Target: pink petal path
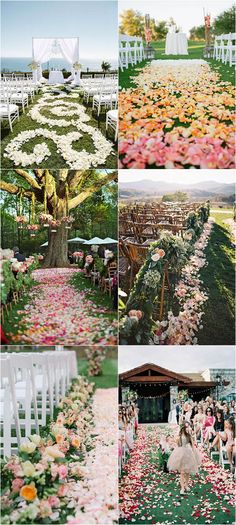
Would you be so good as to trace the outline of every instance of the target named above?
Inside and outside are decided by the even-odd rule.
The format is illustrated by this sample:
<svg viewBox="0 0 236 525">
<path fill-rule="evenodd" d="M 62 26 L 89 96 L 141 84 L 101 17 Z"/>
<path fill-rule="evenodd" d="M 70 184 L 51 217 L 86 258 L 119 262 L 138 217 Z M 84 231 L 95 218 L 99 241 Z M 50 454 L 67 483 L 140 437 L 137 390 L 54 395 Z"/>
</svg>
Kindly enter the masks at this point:
<svg viewBox="0 0 236 525">
<path fill-rule="evenodd" d="M 100 308 L 87 297 L 87 291 L 77 292 L 69 282 L 70 279 L 77 270 L 72 268 L 56 268 L 52 269 L 42 269 L 33 271 L 33 277 L 35 281 L 35 286 L 30 290 L 28 304 L 24 306 L 24 310 L 18 311 L 22 316 L 19 322 L 19 329 L 17 335 L 9 334 L 14 343 L 34 344 L 51 345 L 65 343 L 68 345 L 114 345 L 117 341 L 117 320 L 113 321 L 105 315 L 108 311 L 104 308 Z"/>
</svg>

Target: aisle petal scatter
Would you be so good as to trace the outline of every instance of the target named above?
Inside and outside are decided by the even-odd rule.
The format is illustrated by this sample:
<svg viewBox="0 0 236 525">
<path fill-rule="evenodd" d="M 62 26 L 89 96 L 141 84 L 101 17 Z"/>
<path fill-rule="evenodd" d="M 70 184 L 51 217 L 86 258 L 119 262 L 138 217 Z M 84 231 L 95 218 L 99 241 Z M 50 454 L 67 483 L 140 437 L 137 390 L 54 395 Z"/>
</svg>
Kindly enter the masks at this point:
<svg viewBox="0 0 236 525">
<path fill-rule="evenodd" d="M 235 484 L 231 473 L 209 458 L 206 452 L 200 447 L 202 462 L 199 474 L 191 478 L 190 490 L 184 497 L 180 495 L 180 489 L 175 473 L 167 473 L 158 469 L 158 462 L 157 451 L 161 438 L 165 435 L 174 436 L 178 435 L 178 427 L 173 425 L 154 425 L 139 425 L 138 436 L 133 450 L 128 461 L 124 466 L 123 475 L 120 482 L 120 523 L 151 523 L 155 524 L 164 523 L 169 524 L 208 523 L 225 524 L 234 522 Z"/>
<path fill-rule="evenodd" d="M 120 168 L 175 168 L 230 169 L 235 167 L 234 152 L 234 88 L 231 83 L 221 81 L 218 73 L 212 70 L 207 62 L 203 60 L 157 60 L 153 61 L 143 69 L 132 80 L 137 87 L 124 90 L 120 93 L 119 105 L 120 111 L 119 144 Z"/>
<path fill-rule="evenodd" d="M 106 318 L 107 309 L 98 306 L 88 299 L 86 289 L 82 292 L 78 293 L 69 282 L 70 278 L 79 270 L 69 268 L 57 269 L 42 269 L 33 271 L 33 277 L 35 281 L 35 285 L 30 291 L 28 297 L 28 301 L 23 310 L 18 310 L 18 314 L 22 316 L 19 322 L 19 329 L 17 335 L 10 334 L 14 343 L 22 343 L 45 344 L 50 345 L 63 343 L 66 339 L 66 344 L 92 344 L 107 345 L 116 344 L 117 320 L 111 322 L 109 318 Z"/>
<path fill-rule="evenodd" d="M 94 394 L 94 385 L 80 375 L 73 383 L 69 393 L 60 401 L 57 411 L 57 416 L 40 435 L 35 434 L 21 444 L 19 456 L 13 456 L 5 460 L 2 467 L 2 483 L 4 489 L 1 502 L 2 514 L 2 523 L 6 524 L 13 523 L 85 523 L 115 523 L 117 519 L 117 486 L 115 473 L 116 423 L 116 415 L 115 406 L 117 393 L 115 389 L 109 389 L 108 416 L 104 412 L 104 393 L 99 388 Z M 99 473 L 99 487 L 97 475 Z M 96 430 L 100 435 L 95 435 Z M 105 485 L 107 490 L 103 491 Z"/>
<path fill-rule="evenodd" d="M 117 521 L 118 514 L 117 493 L 118 476 L 117 469 L 117 423 L 116 419 L 117 401 L 117 393 L 116 389 L 97 389 L 93 401 L 92 409 L 94 417 L 94 425 L 93 432 L 95 436 L 94 443 L 94 447 L 86 454 L 86 476 L 82 482 L 79 492 L 79 497 L 78 502 L 79 508 L 75 517 L 68 521 L 69 525 L 78 524 L 110 524 Z"/>
</svg>

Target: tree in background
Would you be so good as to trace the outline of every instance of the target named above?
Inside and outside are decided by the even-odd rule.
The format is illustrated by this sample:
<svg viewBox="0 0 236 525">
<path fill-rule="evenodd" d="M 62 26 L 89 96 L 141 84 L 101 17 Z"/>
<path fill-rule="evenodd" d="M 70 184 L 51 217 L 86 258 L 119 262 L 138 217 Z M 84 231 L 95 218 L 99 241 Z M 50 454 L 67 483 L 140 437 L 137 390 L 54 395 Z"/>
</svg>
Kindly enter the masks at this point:
<svg viewBox="0 0 236 525">
<path fill-rule="evenodd" d="M 102 71 L 103 71 L 105 72 L 110 70 L 111 68 L 111 64 L 108 62 L 103 61 L 101 65 Z"/>
<path fill-rule="evenodd" d="M 19 199 L 29 201 L 31 206 L 35 203 L 31 211 L 32 215 L 42 214 L 51 216 L 57 222 L 56 231 L 51 222 L 48 225 L 48 247 L 46 256 L 44 262 L 44 267 L 64 267 L 68 266 L 67 243 L 68 230 L 67 226 L 70 213 L 77 208 L 85 201 L 104 186 L 117 178 L 117 172 L 112 170 L 91 170 L 87 171 L 62 169 L 51 172 L 39 169 L 31 170 L 16 169 L 12 172 L 4 172 L 0 184 L 0 188 L 8 194 L 13 195 Z"/>
<path fill-rule="evenodd" d="M 220 14 L 214 21 L 214 31 L 216 35 L 231 33 L 235 33 L 235 5 L 233 5 L 233 6 Z"/>
<path fill-rule="evenodd" d="M 188 196 L 187 193 L 179 191 L 176 192 L 172 194 L 167 194 L 163 195 L 162 200 L 164 202 L 185 202 L 188 200 Z"/>
<path fill-rule="evenodd" d="M 205 26 L 203 25 L 199 26 L 194 26 L 190 31 L 190 40 L 197 40 L 201 41 L 205 39 Z"/>
<path fill-rule="evenodd" d="M 121 21 L 120 25 L 119 30 L 121 34 L 126 34 L 130 36 L 136 36 L 140 37 L 145 38 L 145 30 L 144 32 L 145 24 L 145 15 L 139 12 L 132 9 L 129 9 L 122 12 L 121 17 Z M 150 20 L 150 28 L 152 32 L 152 37 L 153 41 L 165 39 L 166 35 L 170 26 L 175 25 L 178 32 L 181 29 L 176 26 L 175 22 L 172 17 L 165 21 L 166 20 L 156 21 L 153 17 Z"/>
<path fill-rule="evenodd" d="M 215 18 L 213 23 L 211 33 L 217 35 L 226 34 L 235 32 L 235 6 L 232 7 L 223 12 Z M 190 30 L 190 40 L 205 40 L 205 25 L 195 26 Z"/>
</svg>

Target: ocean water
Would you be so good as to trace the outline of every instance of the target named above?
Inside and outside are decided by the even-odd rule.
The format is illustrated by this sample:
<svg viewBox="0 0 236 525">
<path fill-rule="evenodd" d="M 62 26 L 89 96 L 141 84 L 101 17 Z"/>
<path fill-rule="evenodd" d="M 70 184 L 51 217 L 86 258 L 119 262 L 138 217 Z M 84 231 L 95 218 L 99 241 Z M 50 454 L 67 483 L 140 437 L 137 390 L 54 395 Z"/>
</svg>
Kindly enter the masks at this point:
<svg viewBox="0 0 236 525">
<path fill-rule="evenodd" d="M 32 61 L 32 57 L 1 57 L 1 72 L 9 73 L 14 72 L 29 72 L 31 71 L 28 66 Z M 104 59 L 98 60 L 92 60 L 80 58 L 80 62 L 82 65 L 82 71 L 87 71 L 88 68 L 91 71 L 101 71 L 101 64 Z M 43 65 L 43 69 L 64 69 L 69 70 L 69 66 L 68 62 L 59 58 L 55 58 L 57 59 L 52 59 L 44 64 Z M 104 60 L 109 62 L 113 69 L 117 69 L 117 61 Z"/>
</svg>

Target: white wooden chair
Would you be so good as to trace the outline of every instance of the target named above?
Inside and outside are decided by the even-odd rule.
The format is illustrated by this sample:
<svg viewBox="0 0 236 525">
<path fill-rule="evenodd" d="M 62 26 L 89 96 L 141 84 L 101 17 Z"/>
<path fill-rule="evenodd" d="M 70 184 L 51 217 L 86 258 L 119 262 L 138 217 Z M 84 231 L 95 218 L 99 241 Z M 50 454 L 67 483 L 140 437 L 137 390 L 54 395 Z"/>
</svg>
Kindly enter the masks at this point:
<svg viewBox="0 0 236 525">
<path fill-rule="evenodd" d="M 109 126 L 110 127 L 115 131 L 115 141 L 117 141 L 118 135 L 118 110 L 116 109 L 112 110 L 109 110 L 106 114 L 106 130 L 107 132 Z"/>
<path fill-rule="evenodd" d="M 19 109 L 17 105 L 15 104 L 10 103 L 9 96 L 7 92 L 1 93 L 0 110 L 0 119 L 2 120 L 6 120 L 8 121 L 11 132 L 13 131 L 12 125 L 16 119 L 20 120 L 19 119 Z"/>
<path fill-rule="evenodd" d="M 21 354 L 11 353 L 10 355 L 11 365 L 13 372 L 15 384 L 15 393 L 19 408 L 20 421 L 20 425 L 24 432 L 25 436 L 29 436 L 33 431 L 39 432 L 39 426 L 37 404 L 37 399 L 33 368 L 33 366 L 29 354 Z"/>
<path fill-rule="evenodd" d="M 7 357 L 1 355 L 1 373 L 0 404 L 0 418 L 1 430 L 0 445 L 1 455 L 4 457 L 9 457 L 16 452 L 21 443 L 21 433 L 17 402 L 15 392 L 15 387 L 13 373 L 11 365 L 11 360 Z"/>
<path fill-rule="evenodd" d="M 218 60 L 219 60 L 220 47 L 221 43 L 221 35 L 217 35 L 219 36 L 215 36 L 214 45 L 213 55 L 213 59 Z"/>
<path fill-rule="evenodd" d="M 236 64 L 236 33 L 232 33 L 228 36 L 228 40 L 225 55 L 225 59 L 224 61 L 227 65 L 228 61 L 230 66 L 231 66 Z"/>
<path fill-rule="evenodd" d="M 222 467 L 225 468 L 225 466 L 228 467 L 230 467 L 230 463 L 227 455 L 227 451 L 226 446 L 224 446 L 222 441 L 220 438 L 220 445 L 219 458 L 219 462 Z"/>
</svg>

